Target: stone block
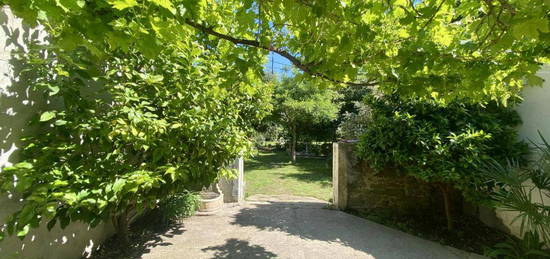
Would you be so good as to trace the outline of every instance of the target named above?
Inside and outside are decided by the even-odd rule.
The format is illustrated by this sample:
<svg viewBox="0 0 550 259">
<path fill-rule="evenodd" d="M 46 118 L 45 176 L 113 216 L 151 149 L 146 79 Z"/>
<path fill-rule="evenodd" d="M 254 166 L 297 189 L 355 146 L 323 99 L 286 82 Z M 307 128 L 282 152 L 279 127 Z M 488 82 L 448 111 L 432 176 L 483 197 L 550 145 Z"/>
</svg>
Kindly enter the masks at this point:
<svg viewBox="0 0 550 259">
<path fill-rule="evenodd" d="M 421 182 L 412 177 L 404 175 L 401 171 L 393 167 L 387 167 L 380 171 L 376 171 L 369 167 L 367 162 L 359 160 L 354 153 L 355 142 L 346 141 L 333 144 L 333 168 L 334 202 L 336 207 L 340 209 L 359 209 L 380 208 L 396 210 L 402 213 L 418 213 L 419 210 L 429 209 L 431 205 L 432 191 L 432 187 L 426 183 Z"/>
</svg>

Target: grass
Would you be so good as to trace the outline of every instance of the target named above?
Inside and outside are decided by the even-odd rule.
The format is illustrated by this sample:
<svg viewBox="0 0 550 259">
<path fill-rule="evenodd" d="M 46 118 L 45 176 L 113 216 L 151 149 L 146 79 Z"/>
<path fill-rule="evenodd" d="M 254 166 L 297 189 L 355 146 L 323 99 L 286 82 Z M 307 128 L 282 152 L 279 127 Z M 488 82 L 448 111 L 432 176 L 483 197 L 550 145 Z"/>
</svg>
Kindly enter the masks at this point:
<svg viewBox="0 0 550 259">
<path fill-rule="evenodd" d="M 324 158 L 314 158 L 298 157 L 295 165 L 291 163 L 289 155 L 285 151 L 275 152 L 260 151 L 258 155 L 245 161 L 246 197 L 256 194 L 278 195 L 281 194 L 312 197 L 328 201 L 332 198 L 332 180 L 331 163 Z"/>
</svg>

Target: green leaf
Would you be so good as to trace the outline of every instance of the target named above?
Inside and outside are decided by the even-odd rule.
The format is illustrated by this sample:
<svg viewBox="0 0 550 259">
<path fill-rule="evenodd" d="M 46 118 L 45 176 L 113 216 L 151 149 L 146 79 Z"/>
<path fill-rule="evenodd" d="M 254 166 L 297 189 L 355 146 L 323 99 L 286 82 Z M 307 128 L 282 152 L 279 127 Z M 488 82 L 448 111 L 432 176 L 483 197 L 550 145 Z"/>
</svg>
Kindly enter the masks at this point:
<svg viewBox="0 0 550 259">
<path fill-rule="evenodd" d="M 176 168 L 174 167 L 169 167 L 165 172 L 166 175 L 167 173 L 170 177 L 173 183 L 174 182 L 176 181 Z"/>
<path fill-rule="evenodd" d="M 543 86 L 544 80 L 544 79 L 536 75 L 531 75 L 533 74 L 526 76 L 527 83 L 531 86 Z"/>
<path fill-rule="evenodd" d="M 80 201 L 87 197 L 89 194 L 89 192 L 85 190 L 83 190 L 79 192 L 76 197 L 77 200 Z"/>
<path fill-rule="evenodd" d="M 85 1 L 83 0 L 55 0 L 56 4 L 60 7 L 66 12 L 68 12 L 72 10 L 77 10 L 85 6 Z"/>
<path fill-rule="evenodd" d="M 176 14 L 176 10 L 170 1 L 171 0 L 148 0 L 148 1 L 153 3 L 168 10 L 169 11 L 173 14 L 175 15 Z"/>
<path fill-rule="evenodd" d="M 164 77 L 161 75 L 147 75 L 145 79 L 146 82 L 150 84 L 161 83 L 163 81 Z"/>
<path fill-rule="evenodd" d="M 123 188 L 126 182 L 126 180 L 124 179 L 119 179 L 121 178 L 117 179 L 113 185 L 112 190 L 116 193 L 120 192 Z"/>
<path fill-rule="evenodd" d="M 175 129 L 179 128 L 183 126 L 183 124 L 179 123 L 175 123 L 170 126 L 171 129 Z"/>
<path fill-rule="evenodd" d="M 56 117 L 56 113 L 53 111 L 49 111 L 42 113 L 42 115 L 40 117 L 40 121 L 43 122 L 48 121 Z"/>
<path fill-rule="evenodd" d="M 49 95 L 52 96 L 57 94 L 60 90 L 61 89 L 57 86 L 54 86 L 48 85 L 49 91 L 50 89 Z"/>
<path fill-rule="evenodd" d="M 524 36 L 531 39 L 538 39 L 539 35 L 539 31 L 545 33 L 549 32 L 548 20 L 541 18 L 535 18 L 513 25 L 513 34 L 516 39 L 520 39 Z"/>
<path fill-rule="evenodd" d="M 55 218 L 51 220 L 47 223 L 47 227 L 48 231 L 52 231 L 51 230 L 55 225 L 57 221 L 57 219 Z"/>
<path fill-rule="evenodd" d="M 108 4 L 109 2 L 115 9 L 122 10 L 124 9 L 133 7 L 138 5 L 137 1 L 135 0 L 108 0 Z"/>
<path fill-rule="evenodd" d="M 26 162 L 21 162 L 14 165 L 17 169 L 32 169 L 33 167 L 34 166 L 30 163 Z"/>
<path fill-rule="evenodd" d="M 60 225 L 61 229 L 65 229 L 68 225 L 70 222 L 70 218 L 67 216 L 65 215 L 60 217 Z"/>
<path fill-rule="evenodd" d="M 76 193 L 72 193 L 72 192 L 70 193 L 65 193 L 63 196 L 64 201 L 69 204 L 71 205 L 75 203 L 77 201 L 77 197 Z"/>
<path fill-rule="evenodd" d="M 67 121 L 63 120 L 56 120 L 55 123 L 56 126 L 60 126 L 68 124 L 67 123 Z"/>
<path fill-rule="evenodd" d="M 21 239 L 23 239 L 28 233 L 30 229 L 30 224 L 28 224 L 24 226 L 21 230 L 17 232 L 17 236 Z"/>
</svg>

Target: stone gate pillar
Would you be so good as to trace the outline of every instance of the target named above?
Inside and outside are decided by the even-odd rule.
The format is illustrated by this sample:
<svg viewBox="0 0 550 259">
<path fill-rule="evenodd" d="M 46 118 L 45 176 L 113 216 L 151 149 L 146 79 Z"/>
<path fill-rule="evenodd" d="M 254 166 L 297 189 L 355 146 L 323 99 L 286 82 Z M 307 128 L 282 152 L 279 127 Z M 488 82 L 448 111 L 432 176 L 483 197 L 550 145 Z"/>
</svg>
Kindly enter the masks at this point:
<svg viewBox="0 0 550 259">
<path fill-rule="evenodd" d="M 224 178 L 219 181 L 219 185 L 220 189 L 224 195 L 224 203 L 240 203 L 244 201 L 244 161 L 242 157 L 238 157 L 235 161 L 229 168 L 236 169 L 237 173 L 236 178 L 232 179 L 226 179 Z"/>
<path fill-rule="evenodd" d="M 333 164 L 332 168 L 333 172 L 333 203 L 335 207 L 342 210 L 347 208 L 348 191 L 347 188 L 347 173 L 349 165 L 348 157 L 352 147 L 350 143 L 340 142 L 334 142 L 333 145 L 333 156 L 332 160 Z"/>
</svg>

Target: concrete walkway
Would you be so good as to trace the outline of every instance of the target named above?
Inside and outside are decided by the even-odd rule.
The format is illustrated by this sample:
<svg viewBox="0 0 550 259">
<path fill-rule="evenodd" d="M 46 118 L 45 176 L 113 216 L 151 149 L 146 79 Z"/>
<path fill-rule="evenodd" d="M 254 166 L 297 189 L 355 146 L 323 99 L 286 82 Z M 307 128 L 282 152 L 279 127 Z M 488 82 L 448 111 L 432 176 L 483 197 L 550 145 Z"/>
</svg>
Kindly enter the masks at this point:
<svg viewBox="0 0 550 259">
<path fill-rule="evenodd" d="M 275 258 L 377 258 L 381 259 L 398 258 L 443 258 L 447 259 L 458 258 L 478 258 L 478 256 L 432 242 L 335 210 L 327 209 L 327 204 L 320 200 L 298 197 L 254 196 L 254 200 L 240 206 L 228 207 L 213 216 L 195 216 L 185 220 L 180 228 L 160 236 L 155 243 L 149 244 L 142 258 L 170 259 L 175 258 Z"/>
</svg>

